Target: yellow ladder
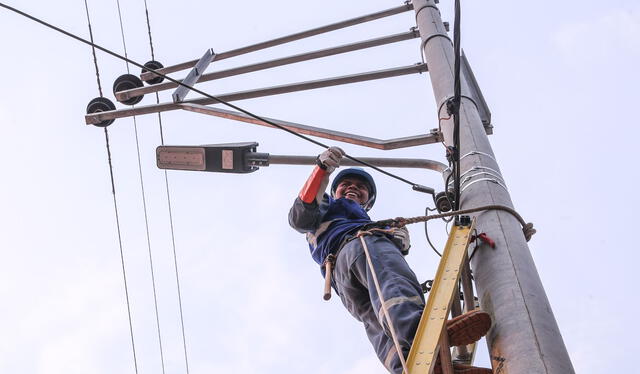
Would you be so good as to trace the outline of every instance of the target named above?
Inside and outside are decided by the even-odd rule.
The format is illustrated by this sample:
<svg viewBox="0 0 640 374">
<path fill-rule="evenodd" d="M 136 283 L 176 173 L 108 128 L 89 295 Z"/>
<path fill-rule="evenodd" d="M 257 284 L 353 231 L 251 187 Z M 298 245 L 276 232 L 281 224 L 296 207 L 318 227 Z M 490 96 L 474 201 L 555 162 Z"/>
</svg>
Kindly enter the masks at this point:
<svg viewBox="0 0 640 374">
<path fill-rule="evenodd" d="M 467 250 L 475 225 L 475 218 L 466 225 L 455 224 L 452 228 L 447 242 L 422 316 L 407 360 L 408 374 L 431 374 L 439 351 L 443 373 L 453 373 L 451 362 L 451 357 L 446 328 L 446 324 L 454 297 L 458 298 L 458 283 L 461 273 L 465 267 L 467 256 Z M 468 356 L 472 358 L 475 345 L 466 346 L 472 351 Z"/>
</svg>

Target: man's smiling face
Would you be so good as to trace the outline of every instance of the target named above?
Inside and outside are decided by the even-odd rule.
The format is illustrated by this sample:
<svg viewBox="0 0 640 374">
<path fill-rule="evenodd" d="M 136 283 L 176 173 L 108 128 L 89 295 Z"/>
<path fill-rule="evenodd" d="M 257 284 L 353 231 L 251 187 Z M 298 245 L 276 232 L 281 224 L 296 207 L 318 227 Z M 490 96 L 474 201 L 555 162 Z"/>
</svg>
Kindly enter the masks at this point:
<svg viewBox="0 0 640 374">
<path fill-rule="evenodd" d="M 336 198 L 346 198 L 357 202 L 361 205 L 364 206 L 369 199 L 369 191 L 367 183 L 362 179 L 354 177 L 347 177 L 342 179 L 336 188 L 335 194 Z"/>
</svg>

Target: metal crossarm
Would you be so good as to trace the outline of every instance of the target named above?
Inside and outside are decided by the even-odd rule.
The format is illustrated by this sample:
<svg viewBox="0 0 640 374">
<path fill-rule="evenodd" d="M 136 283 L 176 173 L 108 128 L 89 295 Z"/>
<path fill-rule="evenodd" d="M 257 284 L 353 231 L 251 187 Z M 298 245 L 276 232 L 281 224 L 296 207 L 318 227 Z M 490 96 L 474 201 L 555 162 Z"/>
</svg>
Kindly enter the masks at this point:
<svg viewBox="0 0 640 374">
<path fill-rule="evenodd" d="M 418 64 L 369 72 L 303 82 L 244 91 L 215 95 L 221 100 L 228 102 L 301 91 L 367 81 L 421 73 L 427 71 L 427 65 L 420 63 Z M 176 103 L 170 102 L 109 111 L 106 111 L 88 114 L 85 117 L 86 124 L 95 124 L 107 120 L 127 117 L 138 115 L 156 113 L 173 110 L 182 109 L 182 103 Z M 216 99 L 206 97 L 183 101 L 183 103 L 189 103 L 205 105 L 217 103 Z"/>
<path fill-rule="evenodd" d="M 431 373 L 440 348 L 448 351 L 449 347 L 440 347 L 442 338 L 446 333 L 445 328 L 454 294 L 458 287 L 458 283 L 467 253 L 467 249 L 475 224 L 475 219 L 468 226 L 457 225 L 453 226 L 447 242 L 424 310 L 407 361 L 409 374 L 426 374 Z"/>
<path fill-rule="evenodd" d="M 281 66 L 350 52 L 384 45 L 412 39 L 419 37 L 419 32 L 413 28 L 411 31 L 363 41 L 338 46 L 304 53 L 247 65 L 216 71 L 202 75 L 197 82 L 204 82 L 277 67 Z M 116 99 L 121 102 L 129 99 L 135 97 L 149 93 L 158 92 L 178 87 L 179 85 L 174 82 L 165 82 L 147 86 L 134 88 L 117 92 L 115 94 Z M 215 61 L 218 61 L 220 55 L 216 55 Z M 183 79 L 182 83 L 187 83 Z"/>
<path fill-rule="evenodd" d="M 340 29 L 371 21 L 382 18 L 405 12 L 413 9 L 413 5 L 410 1 L 401 6 L 358 17 L 308 30 L 289 35 L 228 51 L 217 54 L 215 59 L 218 61 L 228 58 L 268 48 L 290 42 Z M 160 73 L 166 74 L 191 68 L 198 62 L 198 59 L 186 62 L 156 70 Z M 157 76 L 151 72 L 145 72 L 139 77 L 144 81 L 152 79 Z"/>
</svg>

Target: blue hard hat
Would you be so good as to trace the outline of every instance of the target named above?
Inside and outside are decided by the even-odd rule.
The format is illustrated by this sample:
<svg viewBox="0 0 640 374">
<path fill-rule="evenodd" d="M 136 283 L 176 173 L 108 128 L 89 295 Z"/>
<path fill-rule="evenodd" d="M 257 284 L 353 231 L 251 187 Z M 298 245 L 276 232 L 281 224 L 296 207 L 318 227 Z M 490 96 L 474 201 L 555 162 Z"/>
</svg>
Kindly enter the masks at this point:
<svg viewBox="0 0 640 374">
<path fill-rule="evenodd" d="M 364 206 L 365 210 L 369 210 L 374 205 L 376 198 L 377 193 L 376 189 L 376 185 L 371 175 L 365 171 L 361 168 L 347 168 L 339 172 L 334 179 L 331 186 L 331 196 L 335 198 L 335 194 L 337 187 L 341 180 L 347 177 L 353 177 L 364 180 L 367 184 L 369 188 L 369 199 Z"/>
</svg>

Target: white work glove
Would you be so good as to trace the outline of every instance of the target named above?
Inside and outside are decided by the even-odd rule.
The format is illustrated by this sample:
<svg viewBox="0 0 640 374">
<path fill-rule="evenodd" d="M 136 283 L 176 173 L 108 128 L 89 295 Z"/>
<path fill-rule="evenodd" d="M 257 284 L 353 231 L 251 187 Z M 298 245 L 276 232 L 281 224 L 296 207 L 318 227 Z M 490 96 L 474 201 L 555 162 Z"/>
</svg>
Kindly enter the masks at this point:
<svg viewBox="0 0 640 374">
<path fill-rule="evenodd" d="M 319 166 L 327 171 L 327 173 L 332 173 L 335 169 L 339 167 L 341 159 L 345 154 L 345 153 L 341 148 L 337 147 L 330 147 L 318 156 L 317 160 Z"/>
<path fill-rule="evenodd" d="M 409 231 L 405 226 L 400 228 L 393 228 L 392 237 L 392 241 L 400 250 L 402 254 L 406 256 L 409 252 L 409 248 L 411 247 L 410 240 Z"/>
</svg>

